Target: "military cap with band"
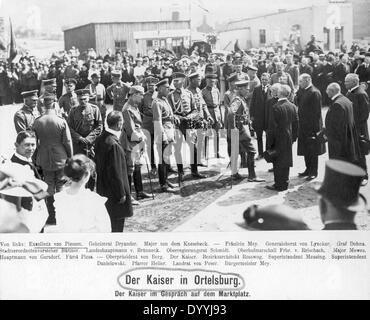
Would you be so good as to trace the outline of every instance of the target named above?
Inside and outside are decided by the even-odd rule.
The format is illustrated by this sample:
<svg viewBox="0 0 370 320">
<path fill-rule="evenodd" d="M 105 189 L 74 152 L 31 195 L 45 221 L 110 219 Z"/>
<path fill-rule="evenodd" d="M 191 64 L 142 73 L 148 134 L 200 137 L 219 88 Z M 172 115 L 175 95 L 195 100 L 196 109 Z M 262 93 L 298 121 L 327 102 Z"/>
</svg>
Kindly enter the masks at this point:
<svg viewBox="0 0 370 320">
<path fill-rule="evenodd" d="M 169 85 L 169 81 L 168 78 L 165 78 L 161 80 L 155 85 L 158 87 L 165 85 Z"/>
<path fill-rule="evenodd" d="M 21 93 L 21 94 L 23 98 L 31 98 L 38 99 L 38 90 L 34 90 L 30 91 L 26 91 Z"/>
<path fill-rule="evenodd" d="M 122 75 L 123 74 L 119 71 L 115 70 L 116 71 L 112 71 L 111 74 L 113 77 L 121 77 Z"/>
<path fill-rule="evenodd" d="M 52 85 L 56 85 L 56 79 L 54 78 L 52 79 L 43 80 L 42 82 L 44 86 Z"/>
<path fill-rule="evenodd" d="M 84 95 L 90 96 L 90 91 L 87 89 L 78 89 L 80 90 L 76 90 L 75 93 L 79 96 L 86 96 Z"/>
<path fill-rule="evenodd" d="M 218 78 L 216 74 L 208 73 L 210 74 L 206 74 L 205 78 L 206 76 L 206 79 L 217 79 Z"/>
<path fill-rule="evenodd" d="M 44 95 L 43 99 L 47 101 L 55 101 L 56 99 L 56 95 L 51 93 L 48 93 Z"/>
<path fill-rule="evenodd" d="M 244 87 L 249 85 L 249 81 L 247 80 L 242 80 L 235 83 L 235 85 L 239 88 Z"/>
<path fill-rule="evenodd" d="M 186 78 L 186 75 L 184 73 L 178 72 L 174 72 L 172 76 L 172 78 L 173 80 L 178 79 L 182 79 Z"/>
<path fill-rule="evenodd" d="M 258 71 L 258 69 L 254 66 L 248 66 L 247 69 L 250 70 L 254 71 Z"/>
<path fill-rule="evenodd" d="M 132 86 L 130 89 L 129 93 L 130 95 L 137 94 L 143 94 L 144 96 L 144 88 L 142 86 L 138 86 L 138 85 L 136 86 Z"/>
<path fill-rule="evenodd" d="M 68 78 L 70 79 L 66 80 L 66 84 L 75 84 L 76 85 L 77 84 L 77 80 L 73 78 Z"/>
<path fill-rule="evenodd" d="M 145 82 L 148 84 L 157 84 L 159 80 L 159 79 L 153 76 L 149 76 L 145 78 Z"/>
<path fill-rule="evenodd" d="M 189 75 L 188 76 L 189 79 L 194 79 L 192 78 L 200 77 L 200 74 L 197 72 L 195 72 Z"/>
<path fill-rule="evenodd" d="M 359 192 L 362 182 L 366 175 L 366 172 L 361 168 L 353 164 L 339 160 L 329 160 L 326 164 L 325 176 L 322 185 L 317 191 L 322 196 L 326 198 L 335 205 L 351 211 L 358 211 L 366 208 L 366 201 Z"/>
</svg>

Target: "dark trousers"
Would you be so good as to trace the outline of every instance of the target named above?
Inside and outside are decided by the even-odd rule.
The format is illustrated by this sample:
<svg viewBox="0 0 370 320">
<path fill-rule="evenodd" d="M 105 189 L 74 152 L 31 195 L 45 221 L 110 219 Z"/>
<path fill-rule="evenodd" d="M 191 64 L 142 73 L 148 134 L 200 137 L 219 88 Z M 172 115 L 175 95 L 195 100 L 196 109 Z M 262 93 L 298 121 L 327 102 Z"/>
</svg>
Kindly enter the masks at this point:
<svg viewBox="0 0 370 320">
<path fill-rule="evenodd" d="M 159 182 L 161 186 L 165 186 L 167 184 L 168 174 L 168 164 L 165 163 L 164 156 L 164 151 L 167 146 L 167 145 L 163 143 L 162 145 L 162 149 L 161 162 L 158 166 L 158 172 Z"/>
<path fill-rule="evenodd" d="M 118 218 L 110 216 L 111 221 L 112 233 L 122 233 L 124 229 L 125 219 L 123 218 Z"/>
<path fill-rule="evenodd" d="M 264 152 L 263 143 L 263 130 L 258 130 L 257 132 L 256 130 L 257 142 L 258 148 L 258 152 L 259 156 L 262 156 Z"/>
<path fill-rule="evenodd" d="M 278 165 L 274 164 L 273 166 L 274 174 L 275 187 L 278 189 L 285 190 L 288 188 L 289 182 L 289 177 L 290 167 L 282 167 Z"/>
<path fill-rule="evenodd" d="M 367 168 L 366 158 L 365 155 L 361 155 L 359 160 L 358 162 L 358 166 L 359 166 L 364 169 L 366 173 L 366 177 L 368 177 L 368 173 Z"/>
<path fill-rule="evenodd" d="M 318 175 L 318 155 L 310 154 L 312 155 L 305 155 L 304 158 L 307 172 L 309 175 L 316 176 Z"/>
<path fill-rule="evenodd" d="M 150 148 L 151 146 L 150 155 L 151 169 L 155 169 L 156 167 L 154 153 L 154 134 L 151 134 L 151 144 Z"/>
<path fill-rule="evenodd" d="M 130 188 L 131 191 L 132 189 L 132 182 L 134 182 L 134 185 L 136 193 L 139 193 L 143 191 L 143 187 L 141 171 L 141 166 L 137 165 L 135 165 L 132 175 L 129 175 L 128 177 Z"/>
</svg>

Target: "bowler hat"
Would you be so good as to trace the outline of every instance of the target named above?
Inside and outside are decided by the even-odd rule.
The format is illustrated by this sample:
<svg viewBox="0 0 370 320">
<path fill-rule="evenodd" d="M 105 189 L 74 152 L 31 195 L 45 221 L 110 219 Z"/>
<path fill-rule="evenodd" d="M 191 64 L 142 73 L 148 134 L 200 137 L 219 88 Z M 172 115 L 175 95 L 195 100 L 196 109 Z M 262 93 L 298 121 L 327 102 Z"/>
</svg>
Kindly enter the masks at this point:
<svg viewBox="0 0 370 320">
<path fill-rule="evenodd" d="M 336 206 L 344 208 L 350 211 L 360 211 L 366 207 L 366 201 L 359 192 L 361 184 L 367 173 L 362 168 L 347 162 L 339 160 L 330 160 L 326 163 L 326 167 L 324 180 L 321 187 L 316 191 L 322 196 L 329 200 Z"/>
</svg>

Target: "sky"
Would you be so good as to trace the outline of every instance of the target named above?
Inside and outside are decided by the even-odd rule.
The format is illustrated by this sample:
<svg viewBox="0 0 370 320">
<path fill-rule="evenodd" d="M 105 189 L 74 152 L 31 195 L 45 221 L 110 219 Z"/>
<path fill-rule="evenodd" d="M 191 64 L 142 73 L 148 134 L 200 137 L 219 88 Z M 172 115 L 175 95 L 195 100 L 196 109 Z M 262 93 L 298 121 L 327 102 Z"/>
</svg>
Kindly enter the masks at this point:
<svg viewBox="0 0 370 320">
<path fill-rule="evenodd" d="M 133 20 L 137 21 L 163 18 L 165 12 L 173 8 L 179 8 L 181 12 L 189 12 L 189 1 L 192 2 L 191 11 L 193 17 L 197 24 L 200 24 L 204 11 L 201 7 L 209 11 L 208 19 L 208 23 L 212 25 L 232 20 L 240 19 L 275 12 L 279 9 L 292 9 L 314 5 L 327 4 L 329 0 L 265 0 L 261 1 L 251 0 L 141 0 L 133 0 L 0 0 L 0 15 L 6 18 L 11 17 L 15 28 L 22 26 L 31 26 L 42 31 L 47 31 L 60 32 L 63 27 L 74 26 L 95 21 L 113 20 L 118 21 Z"/>
</svg>

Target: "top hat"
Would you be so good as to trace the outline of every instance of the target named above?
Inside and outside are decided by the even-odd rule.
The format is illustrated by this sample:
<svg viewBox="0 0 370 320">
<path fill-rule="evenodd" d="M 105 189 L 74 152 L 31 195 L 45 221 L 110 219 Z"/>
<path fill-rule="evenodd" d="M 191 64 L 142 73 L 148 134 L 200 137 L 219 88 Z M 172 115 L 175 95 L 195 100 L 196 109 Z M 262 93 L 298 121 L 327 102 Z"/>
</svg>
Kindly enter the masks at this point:
<svg viewBox="0 0 370 320">
<path fill-rule="evenodd" d="M 360 211 L 366 207 L 366 201 L 359 192 L 362 181 L 366 175 L 366 172 L 361 168 L 350 163 L 339 160 L 330 160 L 326 163 L 326 167 L 324 180 L 321 187 L 316 191 L 321 195 L 331 201 L 335 206 L 345 208 L 350 211 Z"/>
</svg>

